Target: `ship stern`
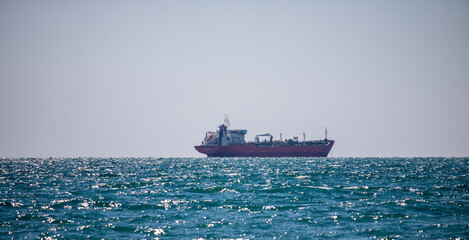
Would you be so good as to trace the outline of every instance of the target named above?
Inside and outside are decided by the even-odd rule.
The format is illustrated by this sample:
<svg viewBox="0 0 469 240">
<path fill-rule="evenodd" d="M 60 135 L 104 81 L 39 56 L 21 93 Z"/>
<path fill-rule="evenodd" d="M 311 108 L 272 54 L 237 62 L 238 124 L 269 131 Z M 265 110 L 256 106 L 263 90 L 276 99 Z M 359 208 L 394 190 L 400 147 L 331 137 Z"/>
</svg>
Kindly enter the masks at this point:
<svg viewBox="0 0 469 240">
<path fill-rule="evenodd" d="M 199 153 L 206 154 L 208 156 L 212 155 L 216 152 L 217 152 L 220 146 L 210 146 L 200 145 L 198 146 L 194 146 L 194 147 Z"/>
</svg>

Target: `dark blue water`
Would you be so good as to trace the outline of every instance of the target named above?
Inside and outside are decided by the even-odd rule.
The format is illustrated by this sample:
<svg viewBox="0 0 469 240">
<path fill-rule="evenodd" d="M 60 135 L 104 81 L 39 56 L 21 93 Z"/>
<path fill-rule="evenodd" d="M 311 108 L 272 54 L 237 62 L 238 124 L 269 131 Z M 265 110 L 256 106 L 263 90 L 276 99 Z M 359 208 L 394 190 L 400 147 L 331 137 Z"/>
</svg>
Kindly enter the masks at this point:
<svg viewBox="0 0 469 240">
<path fill-rule="evenodd" d="M 163 158 L 98 159 L 94 158 L 60 159 L 0 159 L 0 239 L 35 239 L 39 238 L 60 239 L 104 238 L 143 239 L 155 238 L 166 239 L 225 239 L 229 238 L 258 239 L 365 239 L 369 238 L 388 239 L 413 239 L 417 238 L 434 239 L 469 239 L 469 158 L 282 158 L 278 159 L 240 158 Z"/>
</svg>

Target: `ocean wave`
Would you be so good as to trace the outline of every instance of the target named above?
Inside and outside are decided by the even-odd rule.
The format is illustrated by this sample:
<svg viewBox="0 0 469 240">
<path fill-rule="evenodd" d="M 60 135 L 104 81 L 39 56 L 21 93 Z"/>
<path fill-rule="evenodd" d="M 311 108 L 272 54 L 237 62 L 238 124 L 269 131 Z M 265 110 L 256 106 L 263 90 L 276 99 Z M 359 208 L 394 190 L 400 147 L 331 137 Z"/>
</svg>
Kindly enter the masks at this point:
<svg viewBox="0 0 469 240">
<path fill-rule="evenodd" d="M 33 158 L 29 159 L 1 159 L 0 194 L 1 228 L 8 229 L 10 238 L 53 238 L 78 239 L 92 237 L 143 239 L 152 238 L 184 239 L 289 238 L 327 238 L 331 239 L 344 238 L 360 239 L 367 238 L 436 238 L 447 239 L 467 235 L 467 230 L 468 206 L 469 186 L 467 179 L 469 158 L 227 158 Z"/>
</svg>

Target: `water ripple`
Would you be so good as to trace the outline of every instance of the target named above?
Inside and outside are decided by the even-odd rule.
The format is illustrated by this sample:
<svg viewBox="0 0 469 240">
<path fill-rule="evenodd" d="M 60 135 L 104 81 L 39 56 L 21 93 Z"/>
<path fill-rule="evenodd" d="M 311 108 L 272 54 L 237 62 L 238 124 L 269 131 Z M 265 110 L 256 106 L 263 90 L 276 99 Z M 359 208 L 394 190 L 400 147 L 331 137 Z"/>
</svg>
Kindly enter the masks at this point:
<svg viewBox="0 0 469 240">
<path fill-rule="evenodd" d="M 31 158 L 27 159 L 0 159 L 0 233 L 4 239 L 32 238 L 64 239 L 87 238 L 120 238 L 245 239 L 259 238 L 346 239 L 377 238 L 382 239 L 442 238 L 446 239 L 469 238 L 469 158 L 276 158 L 270 159 L 248 158 Z"/>
</svg>

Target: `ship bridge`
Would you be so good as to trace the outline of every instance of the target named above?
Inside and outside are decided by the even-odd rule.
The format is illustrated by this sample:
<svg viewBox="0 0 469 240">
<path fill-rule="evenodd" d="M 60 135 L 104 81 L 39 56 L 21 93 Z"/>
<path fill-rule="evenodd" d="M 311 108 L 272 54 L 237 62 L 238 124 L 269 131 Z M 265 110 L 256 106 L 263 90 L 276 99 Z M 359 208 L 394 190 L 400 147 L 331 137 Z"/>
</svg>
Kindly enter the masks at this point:
<svg viewBox="0 0 469 240">
<path fill-rule="evenodd" d="M 245 136 L 247 132 L 247 130 L 243 129 L 233 129 L 228 130 L 228 127 L 224 124 L 222 124 L 216 132 L 207 132 L 204 140 L 201 145 L 222 145 L 220 146 L 232 145 L 245 144 Z"/>
</svg>

